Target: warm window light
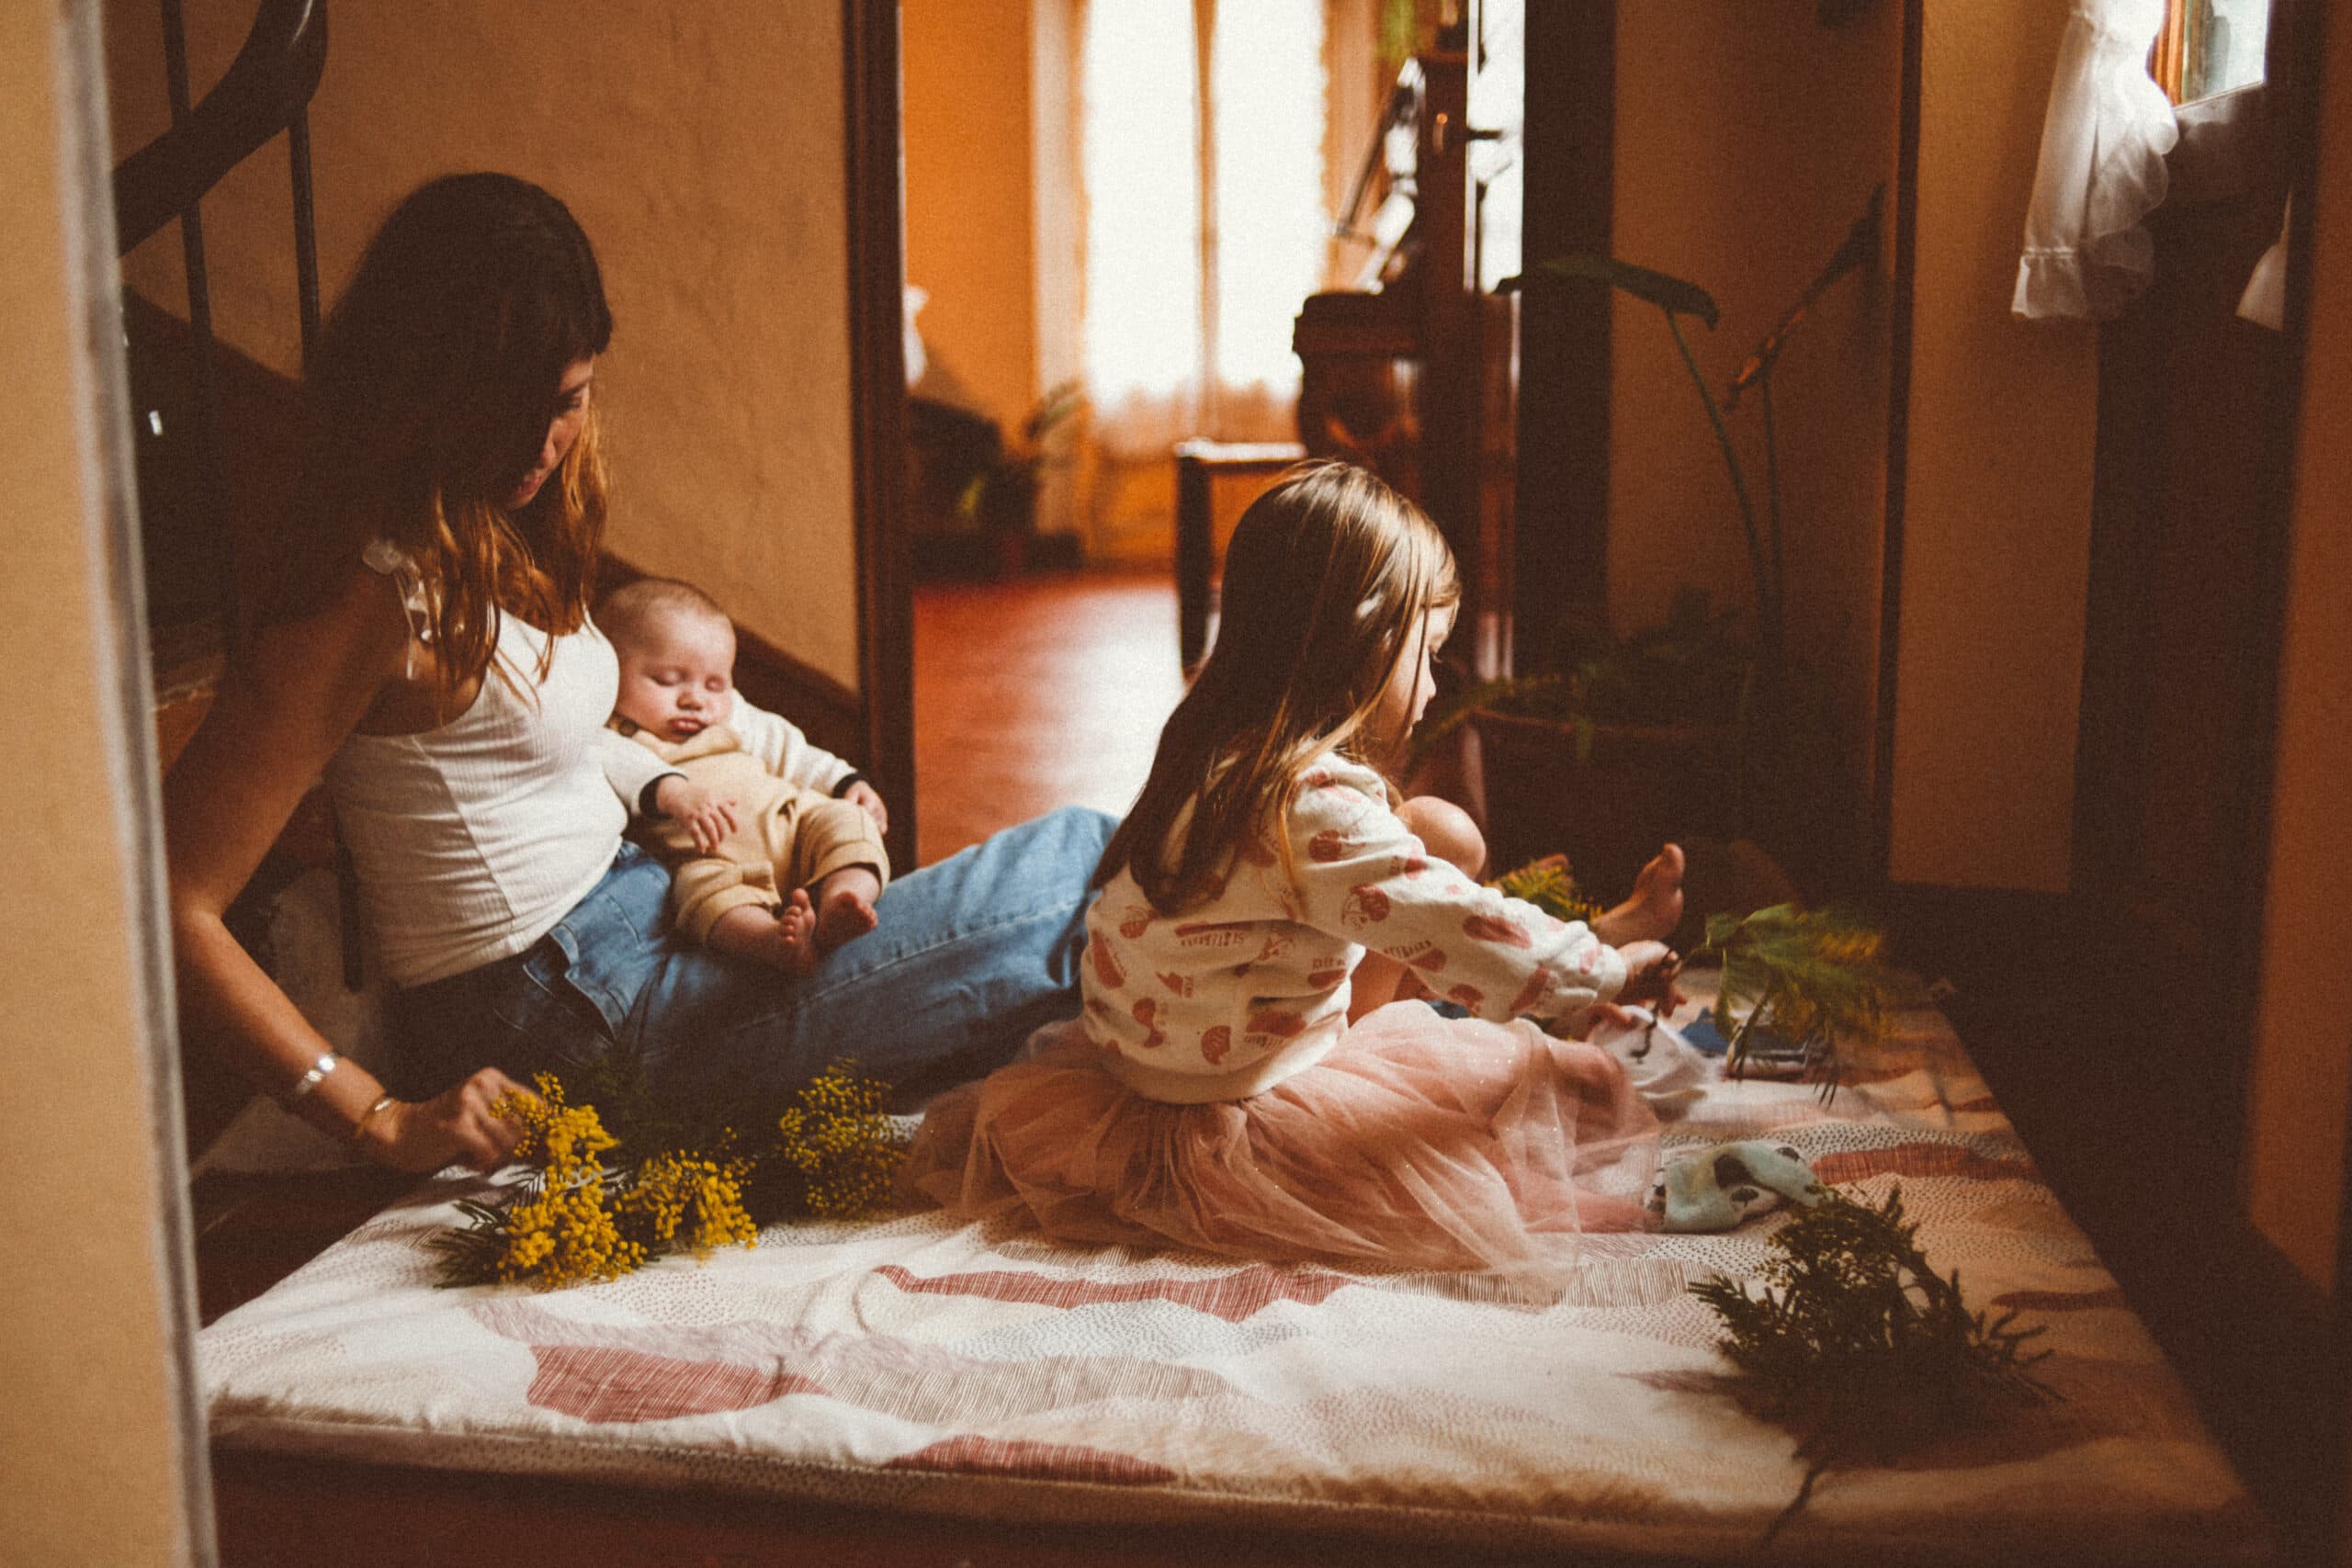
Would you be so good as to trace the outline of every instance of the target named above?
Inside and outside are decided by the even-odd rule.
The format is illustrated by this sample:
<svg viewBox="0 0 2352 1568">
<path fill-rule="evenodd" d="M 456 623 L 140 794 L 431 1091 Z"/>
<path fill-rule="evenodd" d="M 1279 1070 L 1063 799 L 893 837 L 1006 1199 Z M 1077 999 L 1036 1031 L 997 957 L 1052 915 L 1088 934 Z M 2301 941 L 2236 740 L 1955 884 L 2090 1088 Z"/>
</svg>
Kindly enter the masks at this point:
<svg viewBox="0 0 2352 1568">
<path fill-rule="evenodd" d="M 1211 75 L 1215 117 L 1215 197 L 1217 260 L 1215 365 L 1220 383 L 1295 394 L 1300 370 L 1289 345 L 1292 323 L 1306 296 L 1319 286 L 1326 265 L 1328 222 L 1323 213 L 1325 100 L 1322 0 L 1256 0 L 1217 8 Z"/>
<path fill-rule="evenodd" d="M 2175 104 L 2186 104 L 2263 82 L 2271 0 L 2166 0 L 2165 22 L 2150 55 L 2150 73 Z"/>
<path fill-rule="evenodd" d="M 1088 6 L 1081 62 L 1083 105 L 1082 169 L 1086 200 L 1085 362 L 1098 412 L 1112 412 L 1132 398 L 1166 398 L 1199 384 L 1202 317 L 1197 93 L 1192 0 L 1119 0 Z"/>
<path fill-rule="evenodd" d="M 1209 160 L 1204 160 L 1198 88 L 1202 62 L 1193 0 L 1105 0 L 1087 6 L 1080 55 L 1081 164 L 1085 202 L 1084 361 L 1100 431 L 1119 446 L 1146 449 L 1181 434 L 1220 434 L 1217 401 L 1205 389 L 1257 393 L 1246 401 L 1262 417 L 1269 400 L 1295 397 L 1299 373 L 1289 345 L 1293 319 L 1323 278 L 1329 256 L 1323 162 L 1326 108 L 1322 0 L 1251 0 L 1217 6 L 1206 61 L 1211 94 Z M 1208 212 L 1204 211 L 1202 169 L 1214 162 Z"/>
</svg>

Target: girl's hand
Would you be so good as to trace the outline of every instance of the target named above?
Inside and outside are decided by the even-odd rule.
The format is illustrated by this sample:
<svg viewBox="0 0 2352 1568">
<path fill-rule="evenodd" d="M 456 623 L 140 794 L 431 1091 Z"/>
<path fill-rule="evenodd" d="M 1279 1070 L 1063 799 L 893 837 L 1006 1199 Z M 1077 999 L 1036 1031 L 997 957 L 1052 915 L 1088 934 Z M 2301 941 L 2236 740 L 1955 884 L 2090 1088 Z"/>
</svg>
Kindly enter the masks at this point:
<svg viewBox="0 0 2352 1568">
<path fill-rule="evenodd" d="M 734 797 L 721 795 L 679 774 L 663 778 L 656 787 L 655 805 L 688 832 L 698 852 L 706 856 L 715 854 L 726 838 L 737 829 Z"/>
<path fill-rule="evenodd" d="M 1650 1005 L 1662 1017 L 1688 1000 L 1673 983 L 1680 969 L 1680 958 L 1661 942 L 1644 941 L 1625 943 L 1617 950 L 1626 964 L 1629 978 L 1616 998 L 1623 1005 Z"/>
<path fill-rule="evenodd" d="M 362 1145 L 373 1160 L 408 1172 L 427 1173 L 455 1162 L 487 1174 L 503 1165 L 525 1131 L 520 1125 L 492 1113 L 492 1107 L 508 1093 L 536 1100 L 537 1096 L 495 1068 L 482 1068 L 458 1086 L 429 1100 L 419 1102 L 394 1101 L 367 1123 Z"/>
<path fill-rule="evenodd" d="M 842 798 L 864 808 L 875 823 L 877 833 L 887 833 L 888 819 L 887 807 L 879 793 L 867 782 L 862 780 L 853 784 L 843 795 Z"/>
</svg>

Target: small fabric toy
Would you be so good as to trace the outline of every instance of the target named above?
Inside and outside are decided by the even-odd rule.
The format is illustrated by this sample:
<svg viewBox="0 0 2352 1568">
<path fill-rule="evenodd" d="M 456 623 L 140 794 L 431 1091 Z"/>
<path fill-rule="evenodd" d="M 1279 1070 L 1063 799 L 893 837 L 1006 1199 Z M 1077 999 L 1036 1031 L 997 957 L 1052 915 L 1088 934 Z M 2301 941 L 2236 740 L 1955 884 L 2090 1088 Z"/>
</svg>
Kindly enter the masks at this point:
<svg viewBox="0 0 2352 1568">
<path fill-rule="evenodd" d="M 1720 1145 L 1666 1165 L 1654 1183 L 1647 1205 L 1668 1233 L 1702 1233 L 1729 1230 L 1751 1215 L 1776 1209 L 1783 1200 L 1809 1208 L 1819 1201 L 1826 1190 L 1795 1148 L 1758 1139 Z"/>
<path fill-rule="evenodd" d="M 1589 1034 L 1589 1042 L 1610 1051 L 1623 1065 L 1633 1087 L 1653 1109 L 1665 1114 L 1677 1111 L 1702 1097 L 1711 1076 L 1709 1059 L 1690 1045 L 1681 1032 L 1646 1008 L 1623 1009 L 1632 1024 L 1604 1023 Z"/>
</svg>

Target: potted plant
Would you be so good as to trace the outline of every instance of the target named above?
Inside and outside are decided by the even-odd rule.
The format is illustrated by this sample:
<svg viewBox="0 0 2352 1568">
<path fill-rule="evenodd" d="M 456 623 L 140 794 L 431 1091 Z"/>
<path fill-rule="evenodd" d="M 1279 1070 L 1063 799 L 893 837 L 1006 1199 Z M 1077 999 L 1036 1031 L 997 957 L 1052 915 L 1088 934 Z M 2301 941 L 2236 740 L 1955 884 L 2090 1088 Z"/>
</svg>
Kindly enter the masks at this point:
<svg viewBox="0 0 2352 1568">
<path fill-rule="evenodd" d="M 1721 317 L 1713 298 L 1698 284 L 1611 257 L 1583 254 L 1550 259 L 1534 270 L 1546 276 L 1594 282 L 1657 306 L 1706 417 L 1737 513 L 1749 571 L 1751 604 L 1746 610 L 1716 610 L 1700 590 L 1683 590 L 1664 623 L 1617 638 L 1605 625 L 1575 624 L 1538 673 L 1470 688 L 1430 726 L 1432 742 L 1460 723 L 1476 727 L 1486 769 L 1491 834 L 1501 855 L 1539 852 L 1568 825 L 1578 840 L 1579 871 L 1591 886 L 1623 886 L 1665 837 L 1770 838 L 1780 852 L 1806 838 L 1819 789 L 1809 779 L 1825 749 L 1788 660 L 1780 476 L 1771 394 L 1772 372 L 1792 333 L 1824 291 L 1874 254 L 1883 192 L 1873 192 L 1868 208 L 1800 299 L 1782 314 L 1718 398 L 1701 371 L 1681 323 L 1693 317 L 1712 329 Z M 1731 437 L 1728 417 L 1751 395 L 1761 414 L 1765 470 L 1760 503 Z"/>
<path fill-rule="evenodd" d="M 1015 440 L 999 448 L 990 460 L 970 476 L 956 497 L 957 514 L 989 542 L 999 573 L 1012 575 L 1027 566 L 1030 547 L 1036 536 L 1036 509 L 1043 468 L 1061 459 L 1057 434 L 1078 412 L 1083 400 L 1079 383 L 1068 380 L 1050 389 L 1024 417 Z"/>
<path fill-rule="evenodd" d="M 1505 863 L 1554 848 L 1564 825 L 1572 828 L 1579 878 L 1592 887 L 1627 887 L 1640 864 L 1668 838 L 1734 838 L 1745 830 L 1744 763 L 1755 682 L 1755 655 L 1736 612 L 1717 610 L 1702 589 L 1679 592 L 1666 621 L 1620 638 L 1598 620 L 1571 621 L 1555 671 L 1475 685 L 1450 699 L 1420 728 L 1417 744 L 1431 750 L 1465 725 L 1476 730 L 1496 854 Z"/>
</svg>

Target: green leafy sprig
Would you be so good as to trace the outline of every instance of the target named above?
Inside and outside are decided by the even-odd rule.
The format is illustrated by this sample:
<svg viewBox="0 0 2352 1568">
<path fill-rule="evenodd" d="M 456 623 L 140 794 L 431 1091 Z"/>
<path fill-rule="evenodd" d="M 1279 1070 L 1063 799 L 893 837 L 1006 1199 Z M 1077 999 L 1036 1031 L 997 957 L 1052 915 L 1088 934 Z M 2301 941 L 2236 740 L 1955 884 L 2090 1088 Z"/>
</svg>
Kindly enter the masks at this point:
<svg viewBox="0 0 2352 1568">
<path fill-rule="evenodd" d="M 1589 924 L 1603 911 L 1600 905 L 1584 895 L 1572 874 L 1566 856 L 1555 853 L 1527 863 L 1499 877 L 1491 885 L 1506 896 L 1532 905 L 1556 919 Z"/>
<path fill-rule="evenodd" d="M 1939 1276 L 1917 1242 L 1917 1224 L 1905 1218 L 1898 1187 L 1875 1207 L 1834 1191 L 1772 1234 L 1760 1292 L 1722 1276 L 1689 1287 L 1724 1320 L 1723 1351 L 1740 1371 L 1737 1396 L 1751 1413 L 1791 1429 L 1808 1469 L 1799 1494 L 1766 1532 L 1767 1542 L 1804 1506 L 1819 1477 L 1830 1468 L 1888 1461 L 1928 1440 L 1989 1419 L 2003 1408 L 2056 1397 L 2030 1370 L 2050 1352 L 2025 1348 L 2041 1327 L 2016 1327 L 2014 1310 L 1994 1317 L 1967 1309 L 1957 1272 Z"/>
<path fill-rule="evenodd" d="M 1743 916 L 1721 913 L 1708 919 L 1705 942 L 1691 956 L 1713 955 L 1721 961 L 1723 976 L 1713 1011 L 1717 1029 L 1730 1042 L 1725 1068 L 1736 1077 L 1748 1066 L 1756 1031 L 1768 1027 L 1802 1049 L 1807 1068 L 1822 1078 L 1824 1098 L 1835 1092 L 1839 1077 L 1838 1048 L 1841 1043 L 1874 1043 L 1883 1036 L 1885 1015 L 1899 981 L 1883 960 L 1884 933 L 1853 910 L 1838 908 L 1811 912 L 1795 904 L 1781 904 Z"/>
</svg>

